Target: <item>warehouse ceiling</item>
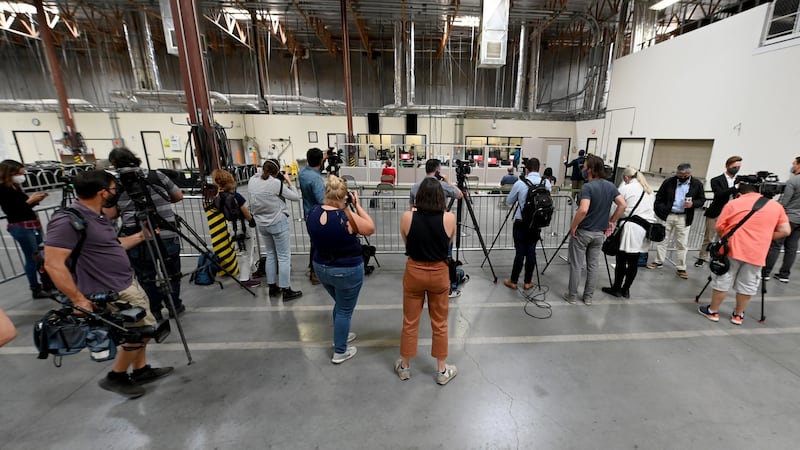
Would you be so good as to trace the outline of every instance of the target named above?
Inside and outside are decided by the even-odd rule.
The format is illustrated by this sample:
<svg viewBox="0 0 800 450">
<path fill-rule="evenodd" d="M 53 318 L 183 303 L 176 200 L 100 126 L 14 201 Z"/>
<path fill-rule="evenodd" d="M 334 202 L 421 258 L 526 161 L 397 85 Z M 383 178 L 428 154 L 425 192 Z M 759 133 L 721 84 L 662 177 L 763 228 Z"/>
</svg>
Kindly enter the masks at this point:
<svg viewBox="0 0 800 450">
<path fill-rule="evenodd" d="M 370 51 L 374 48 L 391 47 L 394 25 L 398 23 L 414 23 L 416 39 L 439 41 L 444 46 L 450 38 L 465 37 L 473 38 L 480 31 L 481 0 L 239 0 L 225 1 L 198 0 L 196 4 L 207 25 L 216 26 L 228 33 L 231 40 L 247 46 L 250 39 L 248 33 L 253 18 L 277 38 L 290 53 L 323 50 L 333 53 L 342 51 L 342 4 L 346 10 L 351 48 Z M 541 36 L 544 42 L 553 45 L 576 45 L 587 40 L 581 36 L 603 30 L 612 38 L 621 22 L 624 26 L 623 35 L 630 33 L 633 7 L 648 7 L 657 1 L 621 0 L 511 0 L 509 11 L 509 33 L 525 24 L 531 31 L 528 36 Z M 84 38 L 96 43 L 109 39 L 124 46 L 123 24 L 127 13 L 144 12 L 156 23 L 162 18 L 160 2 L 156 0 L 60 0 L 43 2 L 52 13 L 58 42 Z M 658 12 L 653 12 L 656 39 L 668 37 L 687 24 L 727 15 L 742 2 L 738 0 L 682 0 Z M 38 35 L 35 15 L 28 14 L 32 7 L 24 2 L 0 2 L 4 11 L 0 23 L 11 39 L 23 40 Z M 225 44 L 210 38 L 207 43 L 213 47 Z"/>
</svg>

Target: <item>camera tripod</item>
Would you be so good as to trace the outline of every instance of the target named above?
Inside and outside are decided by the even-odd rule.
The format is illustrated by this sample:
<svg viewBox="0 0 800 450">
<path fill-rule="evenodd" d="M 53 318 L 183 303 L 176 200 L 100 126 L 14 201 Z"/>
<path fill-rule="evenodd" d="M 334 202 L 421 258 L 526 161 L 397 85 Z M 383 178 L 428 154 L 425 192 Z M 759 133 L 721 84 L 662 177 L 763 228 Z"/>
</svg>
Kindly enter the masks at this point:
<svg viewBox="0 0 800 450">
<path fill-rule="evenodd" d="M 519 206 L 518 202 L 515 202 L 506 215 L 501 225 L 488 250 L 489 254 L 493 250 L 494 246 L 507 223 L 510 217 L 514 216 Z M 534 263 L 537 279 L 537 286 L 541 285 L 538 260 Z M 541 244 L 541 249 L 546 262 L 547 260 L 547 255 L 540 235 L 537 239 L 537 243 Z M 481 265 L 482 268 L 488 258 L 488 253 Z M 540 233 L 541 229 L 536 231 Z M 534 252 L 536 246 L 534 244 Z"/>
<path fill-rule="evenodd" d="M 761 313 L 759 323 L 765 323 L 766 318 L 765 313 L 765 294 L 767 293 L 766 282 L 762 276 L 760 279 L 761 306 Z M 713 279 L 712 275 L 709 275 L 705 284 L 695 298 L 695 303 L 699 303 L 699 299 L 711 283 Z"/>
<path fill-rule="evenodd" d="M 463 193 L 462 198 L 457 200 L 456 227 L 456 240 L 455 244 L 456 252 L 456 260 L 458 260 L 458 254 L 460 249 L 462 222 L 462 206 L 466 205 L 467 210 L 471 219 L 473 227 L 477 235 L 483 252 L 485 256 L 485 261 L 488 261 L 493 278 L 493 282 L 496 283 L 497 279 L 492 263 L 489 257 L 489 252 L 486 247 L 483 237 L 480 231 L 480 227 L 476 218 L 474 211 L 466 177 L 462 169 L 457 167 L 457 187 Z M 452 207 L 453 200 L 451 199 L 448 210 Z"/>
<path fill-rule="evenodd" d="M 542 275 L 544 273 L 552 262 L 558 255 L 558 253 L 570 237 L 570 232 L 567 232 L 563 239 L 559 245 L 554 252 L 552 257 L 547 263 L 542 271 Z M 609 285 L 613 285 L 613 283 L 610 270 L 610 266 L 608 260 L 608 255 L 603 253 L 606 265 L 607 272 L 609 283 Z"/>
</svg>

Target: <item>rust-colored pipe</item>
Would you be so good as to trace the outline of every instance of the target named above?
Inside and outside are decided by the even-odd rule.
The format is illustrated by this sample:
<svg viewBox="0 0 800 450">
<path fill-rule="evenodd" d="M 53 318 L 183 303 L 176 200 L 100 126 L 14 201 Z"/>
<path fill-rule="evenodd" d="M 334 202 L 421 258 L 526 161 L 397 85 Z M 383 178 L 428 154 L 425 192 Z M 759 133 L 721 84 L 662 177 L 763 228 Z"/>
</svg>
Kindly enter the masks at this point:
<svg viewBox="0 0 800 450">
<path fill-rule="evenodd" d="M 202 175 L 208 175 L 213 169 L 220 168 L 220 160 L 216 142 L 213 138 L 214 134 L 208 90 L 197 23 L 197 12 L 195 2 L 191 0 L 171 0 L 171 5 L 179 52 L 179 57 L 187 100 L 187 109 L 191 123 L 200 125 L 206 131 L 205 136 L 199 134 L 195 135 L 195 149 L 198 162 L 198 167 Z M 203 167 L 203 152 L 210 152 L 212 156 L 211 161 L 211 167 Z"/>
<path fill-rule="evenodd" d="M 340 0 L 341 18 L 342 25 L 343 55 L 345 97 L 347 121 L 347 139 L 348 143 L 355 143 L 353 128 L 352 95 L 351 84 L 350 52 L 349 45 L 349 39 L 346 4 L 346 0 Z"/>
<path fill-rule="evenodd" d="M 45 50 L 46 57 L 56 91 L 66 131 L 71 149 L 75 155 L 80 155 L 82 151 L 81 145 L 77 137 L 74 120 L 71 110 L 68 103 L 68 99 L 57 56 L 55 49 L 55 45 L 44 9 L 42 0 L 35 0 L 35 5 L 37 12 L 37 18 L 39 31 Z"/>
</svg>

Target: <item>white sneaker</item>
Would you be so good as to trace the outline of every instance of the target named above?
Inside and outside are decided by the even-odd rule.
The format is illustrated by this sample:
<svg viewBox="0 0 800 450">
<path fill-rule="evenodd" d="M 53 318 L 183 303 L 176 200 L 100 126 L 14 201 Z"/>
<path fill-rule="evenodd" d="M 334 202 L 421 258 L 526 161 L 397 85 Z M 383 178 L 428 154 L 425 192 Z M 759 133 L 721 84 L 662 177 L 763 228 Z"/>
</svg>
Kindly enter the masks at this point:
<svg viewBox="0 0 800 450">
<path fill-rule="evenodd" d="M 352 332 L 351 331 L 348 335 L 347 342 L 348 344 L 356 339 L 357 336 L 356 333 Z M 332 343 L 331 347 L 335 347 L 335 343 Z"/>
<path fill-rule="evenodd" d="M 410 371 L 410 367 L 402 368 L 402 359 L 399 359 L 395 362 L 394 369 L 400 379 L 404 381 L 409 379 L 411 376 Z"/>
<path fill-rule="evenodd" d="M 353 357 L 357 352 L 357 348 L 354 346 L 349 346 L 344 353 L 334 353 L 331 361 L 335 364 L 340 364 Z"/>
<path fill-rule="evenodd" d="M 441 385 L 445 385 L 457 375 L 457 369 L 455 365 L 446 365 L 444 373 L 437 372 L 436 379 L 437 384 Z"/>
<path fill-rule="evenodd" d="M 461 293 L 460 289 L 451 289 L 448 296 L 451 299 L 460 297 Z"/>
</svg>

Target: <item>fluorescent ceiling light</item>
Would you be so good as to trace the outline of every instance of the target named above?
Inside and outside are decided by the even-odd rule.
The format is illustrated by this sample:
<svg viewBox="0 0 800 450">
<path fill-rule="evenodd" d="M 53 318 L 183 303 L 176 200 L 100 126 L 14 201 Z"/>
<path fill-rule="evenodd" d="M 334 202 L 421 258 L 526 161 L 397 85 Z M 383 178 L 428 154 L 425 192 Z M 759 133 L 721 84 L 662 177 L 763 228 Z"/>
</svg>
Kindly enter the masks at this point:
<svg viewBox="0 0 800 450">
<path fill-rule="evenodd" d="M 3 1 L 5 2 L 0 2 L 0 11 L 21 14 L 27 14 L 36 15 L 36 6 L 27 3 Z M 44 10 L 49 13 L 54 14 L 58 14 L 58 9 L 48 6 L 44 6 Z"/>
<path fill-rule="evenodd" d="M 649 9 L 654 10 L 662 10 L 678 2 L 680 0 L 663 0 L 658 2 L 651 6 L 650 7 Z"/>
<path fill-rule="evenodd" d="M 453 22 L 453 26 L 458 27 L 476 27 L 480 25 L 480 17 L 476 16 L 457 16 Z"/>
</svg>

